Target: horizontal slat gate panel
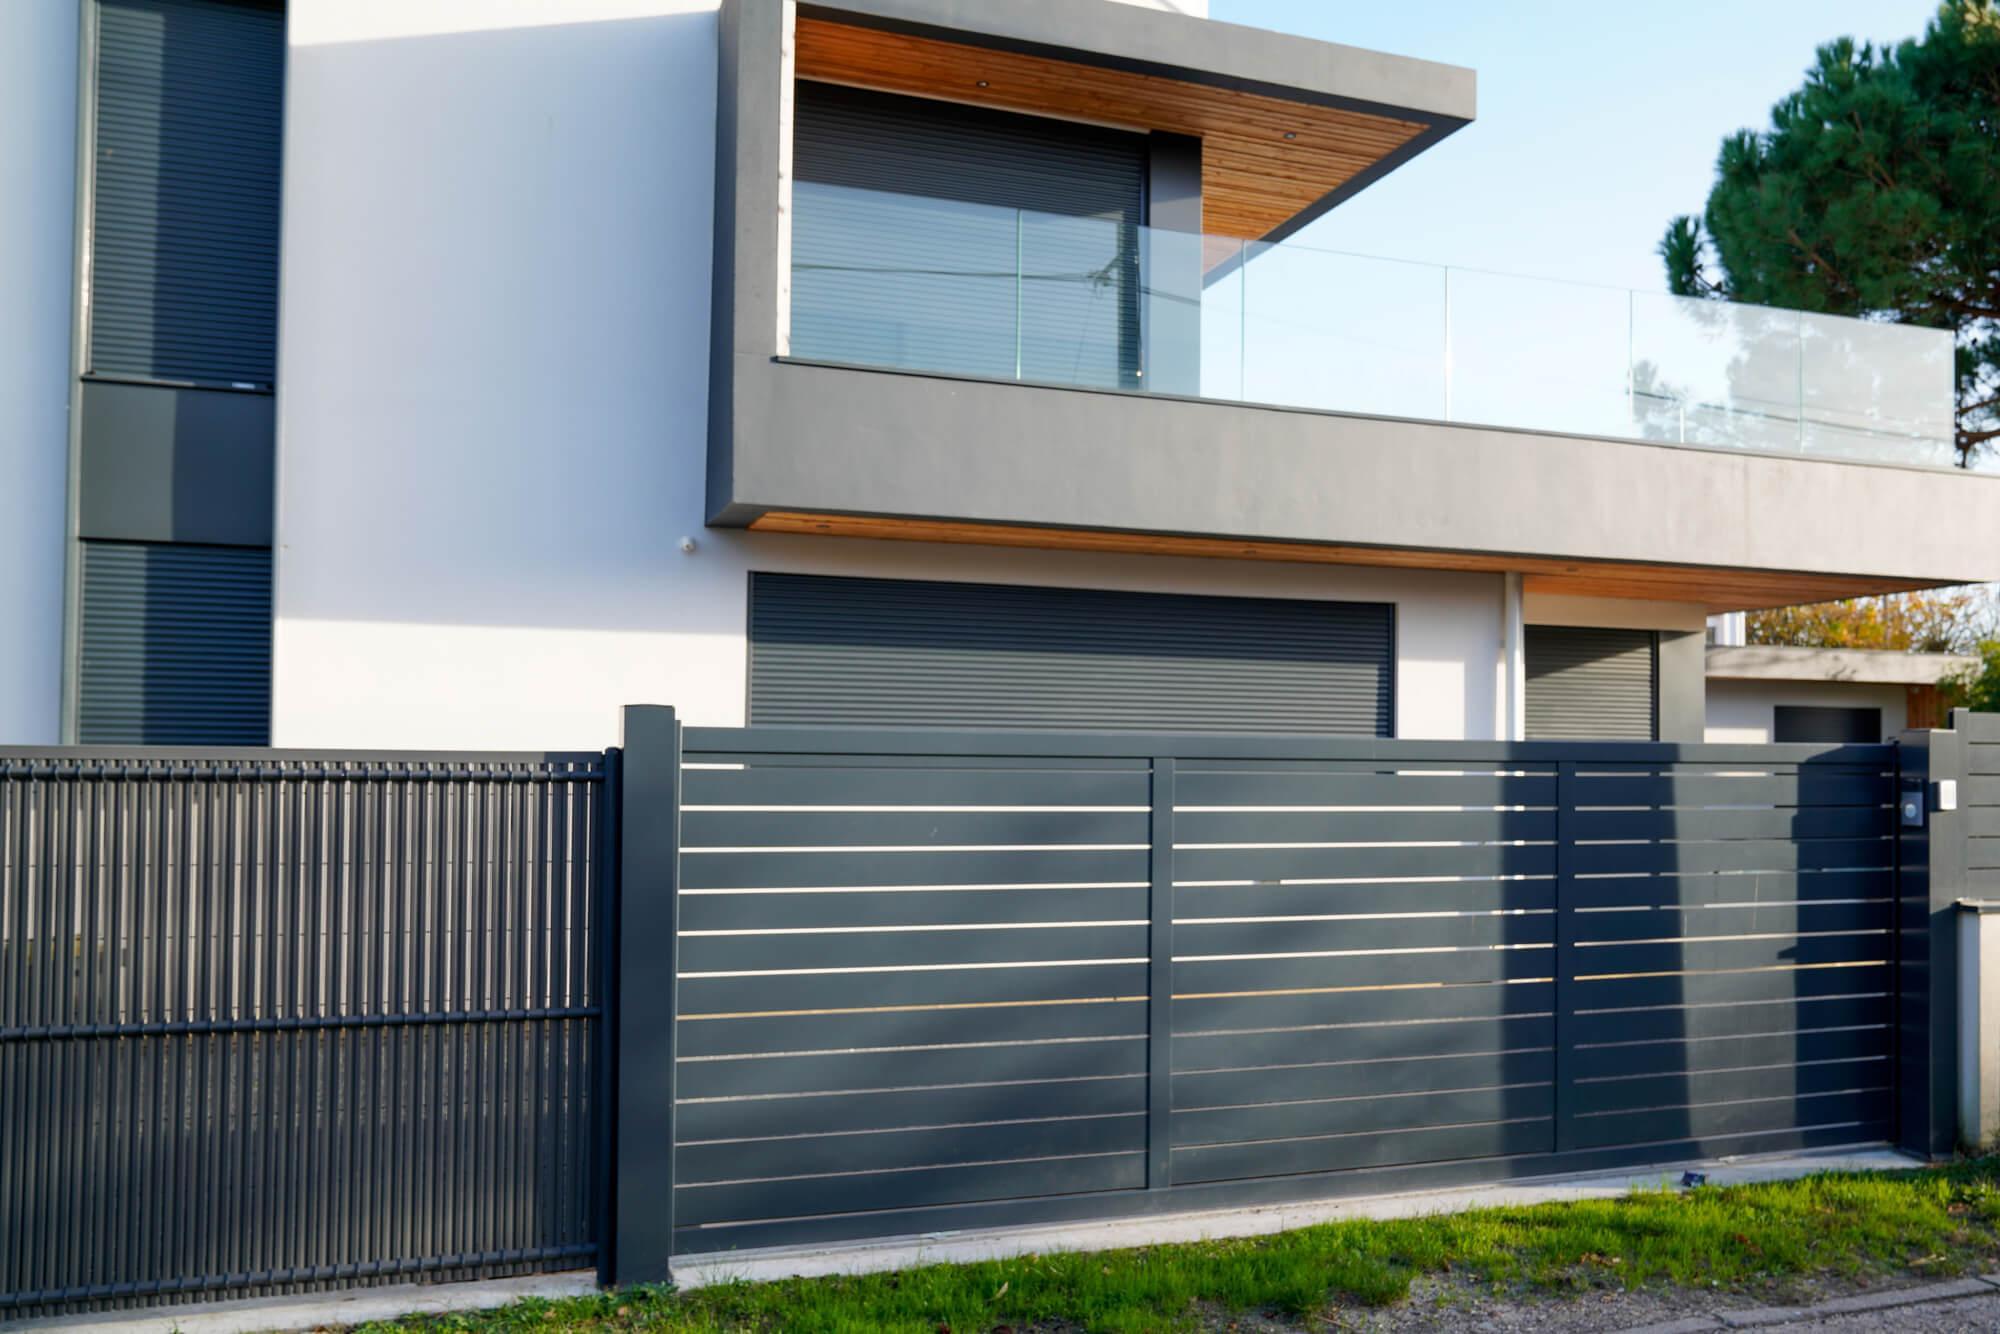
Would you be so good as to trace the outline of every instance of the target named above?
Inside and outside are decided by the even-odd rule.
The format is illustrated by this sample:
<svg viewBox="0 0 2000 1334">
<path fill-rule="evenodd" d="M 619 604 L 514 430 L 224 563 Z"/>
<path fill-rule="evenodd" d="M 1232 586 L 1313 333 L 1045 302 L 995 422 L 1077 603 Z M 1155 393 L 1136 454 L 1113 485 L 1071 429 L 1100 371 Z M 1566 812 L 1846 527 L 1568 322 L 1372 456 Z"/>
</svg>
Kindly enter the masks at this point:
<svg viewBox="0 0 2000 1334">
<path fill-rule="evenodd" d="M 1187 1183 L 1546 1152 L 1550 1144 L 1546 1117 L 1529 1117 L 1522 1120 L 1473 1125 L 1417 1128 L 1334 1136 L 1181 1147 L 1173 1149 L 1174 1180 Z"/>
<path fill-rule="evenodd" d="M 366 1283 L 465 1278 L 587 1266 L 600 1236 L 596 1178 L 603 756 L 409 757 L 357 753 L 326 759 L 262 750 L 221 758 L 177 751 L 0 753 L 0 1145 L 0 1216 L 36 1225 L 0 1229 L 0 1320 L 151 1302 L 268 1295 Z"/>
<path fill-rule="evenodd" d="M 1393 757 L 1308 759 L 1201 756 L 1174 760 L 1171 820 L 1157 823 L 1143 738 L 1128 757 L 1054 745 L 985 757 L 969 732 L 934 754 L 840 753 L 785 749 L 783 732 L 750 732 L 764 747 L 734 750 L 728 733 L 689 758 L 682 908 L 678 1224 L 694 1248 L 894 1231 L 1069 1192 L 1138 1190 L 1161 1162 L 1173 1188 L 1532 1154 L 1706 1142 L 1738 1149 L 1882 1137 L 1890 1069 L 1892 754 L 1881 747 L 1775 752 L 1681 748 L 1691 758 L 1650 762 L 1628 746 L 1523 762 Z M 1151 1019 L 1155 847 L 1172 849 L 1165 1027 Z"/>
<path fill-rule="evenodd" d="M 1720 872 L 1679 875 L 1600 878 L 1589 881 L 1589 900 L 1584 909 L 1676 906 L 1691 908 L 1706 906 L 1846 900 L 1882 897 L 1888 880 L 1882 868 L 1840 870 Z"/>
<path fill-rule="evenodd" d="M 1800 764 L 1725 768 L 1697 763 L 1607 766 L 1580 761 L 1566 785 L 1565 836 L 1579 840 L 1566 851 L 1560 985 L 1568 1011 L 1563 1068 L 1571 1116 L 1565 1142 L 1583 1149 L 1707 1139 L 1790 1144 L 1799 1134 L 1846 1127 L 1855 1141 L 1886 1137 L 1894 1035 L 1894 764 L 1863 747 Z"/>
<path fill-rule="evenodd" d="M 1556 788 L 1551 774 L 1502 772 L 1491 765 L 1262 765 L 1189 762 L 1176 773 L 1172 1033 L 1172 1171 L 1176 1182 L 1213 1181 L 1549 1150 L 1553 1139 L 1555 893 Z"/>
<path fill-rule="evenodd" d="M 697 1229 L 861 1211 L 892 1211 L 1143 1185 L 1146 1132 L 1150 773 L 1118 763 L 1021 762 L 973 757 L 699 753 L 687 757 L 681 870 L 676 1225 Z"/>
<path fill-rule="evenodd" d="M 1689 908 L 1634 909 L 1630 908 L 1576 914 L 1573 928 L 1578 945 L 1588 946 L 1600 943 L 1781 933 L 1788 934 L 1889 930 L 1893 923 L 1892 901 L 1884 897 L 1865 901 L 1803 903 L 1766 903 L 1749 906 L 1713 906 Z"/>
<path fill-rule="evenodd" d="M 754 1140 L 866 1131 L 897 1131 L 920 1126 L 981 1123 L 1002 1120 L 1060 1120 L 1075 1117 L 1117 1116 L 1144 1112 L 1146 1097 L 1145 1078 L 1138 1076 L 1104 1076 L 1048 1082 L 930 1086 L 904 1090 L 713 1101 L 685 1100 L 676 1109 L 676 1136 L 682 1144 L 721 1140 Z"/>
<path fill-rule="evenodd" d="M 812 891 L 706 893 L 683 895 L 680 924 L 686 931 L 753 930 L 778 921 L 793 929 L 1055 923 L 1143 919 L 1148 909 L 1148 894 L 1143 886 L 1102 887 L 966 888 L 925 887 L 882 891 L 848 888 Z"/>
</svg>

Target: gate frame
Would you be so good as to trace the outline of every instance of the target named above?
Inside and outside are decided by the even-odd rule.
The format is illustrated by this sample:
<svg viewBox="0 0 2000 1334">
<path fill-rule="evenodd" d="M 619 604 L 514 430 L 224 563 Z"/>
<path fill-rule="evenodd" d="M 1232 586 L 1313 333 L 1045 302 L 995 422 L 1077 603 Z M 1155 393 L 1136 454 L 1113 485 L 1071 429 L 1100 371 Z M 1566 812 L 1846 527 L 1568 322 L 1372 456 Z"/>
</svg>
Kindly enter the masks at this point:
<svg viewBox="0 0 2000 1334">
<path fill-rule="evenodd" d="M 670 945 L 677 917 L 681 757 L 707 752 L 1095 758 L 1121 758 L 1151 763 L 1152 846 L 1171 850 L 1173 760 L 1185 758 L 1541 762 L 1568 778 L 1580 743 L 1591 748 L 1586 760 L 1607 763 L 1797 764 L 1864 749 L 1900 784 L 1910 769 L 1897 756 L 1923 733 L 1879 745 L 1424 741 L 1298 736 L 755 727 L 690 729 L 665 706 L 630 706 L 625 712 L 616 1077 L 620 1122 L 617 1204 L 609 1269 L 618 1284 L 667 1281 L 679 1256 L 718 1253 L 675 1242 L 673 1134 L 633 1136 L 629 1128 L 658 1124 L 660 1106 L 672 1106 L 677 951 Z M 954 1229 L 1117 1219 L 1429 1189 L 1677 1162 L 1741 1150 L 1734 1137 L 1700 1137 L 1649 1146 L 1575 1149 L 1565 1131 L 1568 1082 L 1557 1065 L 1554 1151 L 1505 1158 L 1458 1160 L 1172 1186 L 1162 1124 L 1149 1134 L 1145 1188 L 896 1211 L 895 1235 Z M 1937 1116 L 1950 1116 L 1956 1077 L 1956 1037 L 1950 1014 L 1955 979 L 1948 948 L 1941 968 L 1923 969 L 1934 933 L 1951 928 L 1949 894 L 1941 918 L 1933 903 L 1950 881 L 1944 866 L 1911 865 L 1933 834 L 1929 827 L 1891 838 L 1890 896 L 1901 907 L 1895 938 L 1927 925 L 1923 950 L 1893 953 L 1891 1040 L 1899 1070 L 1925 1073 L 1926 1101 L 1892 1104 L 1891 1143 L 1929 1156 L 1934 1150 Z M 1155 863 L 1150 899 L 1153 960 L 1149 1108 L 1156 1111 L 1170 1086 L 1157 1076 L 1170 1059 L 1161 954 L 1172 955 L 1171 869 Z M 1807 1130 L 1763 1135 L 1768 1152 L 1804 1151 L 1853 1143 L 1834 1134 Z M 1947 1025 L 1923 1044 L 1902 1042 L 1902 1031 L 1941 1010 Z M 1558 1045 L 1563 1006 L 1558 982 Z"/>
</svg>

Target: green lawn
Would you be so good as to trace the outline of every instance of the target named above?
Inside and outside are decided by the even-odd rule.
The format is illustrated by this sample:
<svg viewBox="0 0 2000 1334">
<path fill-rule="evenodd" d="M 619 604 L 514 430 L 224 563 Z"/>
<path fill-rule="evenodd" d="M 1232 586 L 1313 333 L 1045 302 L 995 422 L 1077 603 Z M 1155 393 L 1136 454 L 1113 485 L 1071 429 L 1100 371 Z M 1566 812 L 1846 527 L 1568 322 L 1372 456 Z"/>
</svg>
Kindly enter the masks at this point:
<svg viewBox="0 0 2000 1334">
<path fill-rule="evenodd" d="M 1380 1305 L 1401 1300 L 1418 1274 L 1448 1272 L 1502 1289 L 1572 1292 L 1638 1285 L 1763 1286 L 1767 1278 L 1944 1276 L 1991 1266 L 2000 1258 L 2000 1159 L 1892 1174 L 1830 1174 L 1790 1182 L 1636 1193 L 1624 1199 L 1491 1209 L 1421 1219 L 1335 1222 L 1262 1238 L 932 1267 L 879 1275 L 717 1286 L 684 1293 L 647 1288 L 566 1301 L 525 1301 L 504 1309 L 370 1326 L 374 1330 L 908 1331 L 912 1334 L 1014 1330 L 1152 1331 L 1191 1326 L 1203 1311 L 1311 1313 L 1336 1300 Z"/>
</svg>

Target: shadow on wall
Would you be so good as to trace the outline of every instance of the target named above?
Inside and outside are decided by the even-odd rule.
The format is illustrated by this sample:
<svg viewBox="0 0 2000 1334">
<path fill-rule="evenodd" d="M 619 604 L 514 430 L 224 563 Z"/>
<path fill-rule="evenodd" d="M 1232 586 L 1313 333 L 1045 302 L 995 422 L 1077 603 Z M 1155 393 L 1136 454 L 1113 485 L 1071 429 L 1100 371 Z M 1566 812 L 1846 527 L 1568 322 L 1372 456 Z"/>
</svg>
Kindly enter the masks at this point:
<svg viewBox="0 0 2000 1334">
<path fill-rule="evenodd" d="M 699 531 L 705 450 L 717 24 L 712 0 L 657 0 L 650 16 L 383 37 L 417 20 L 389 5 L 325 6 L 294 16 L 287 105 L 282 348 L 279 613 L 284 618 L 434 623 L 442 606 L 453 624 L 624 628 L 654 625 L 681 534 Z M 422 12 L 426 24 L 461 10 L 469 28 L 491 12 L 449 3 Z M 590 6 L 630 14 L 637 4 Z"/>
</svg>

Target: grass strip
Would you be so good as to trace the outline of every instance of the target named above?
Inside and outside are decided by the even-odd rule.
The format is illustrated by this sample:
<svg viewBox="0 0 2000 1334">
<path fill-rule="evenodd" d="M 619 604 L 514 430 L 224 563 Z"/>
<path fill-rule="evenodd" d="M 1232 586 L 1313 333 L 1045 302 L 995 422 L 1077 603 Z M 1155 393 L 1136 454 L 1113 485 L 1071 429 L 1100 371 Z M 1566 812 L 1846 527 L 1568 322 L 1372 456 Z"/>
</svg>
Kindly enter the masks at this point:
<svg viewBox="0 0 2000 1334">
<path fill-rule="evenodd" d="M 886 1274 L 720 1285 L 684 1292 L 648 1287 L 561 1301 L 527 1300 L 497 1310 L 423 1317 L 364 1327 L 373 1334 L 401 1331 L 721 1331 L 892 1332 L 912 1334 L 1080 1330 L 1116 1334 L 1196 1328 L 1217 1314 L 1265 1313 L 1303 1319 L 1338 1303 L 1378 1305 L 1401 1301 L 1418 1275 L 1447 1274 L 1504 1292 L 1584 1293 L 1619 1287 L 1767 1288 L 1770 1280 L 1944 1277 L 1993 1266 L 2000 1257 L 2000 1158 L 1896 1173 L 1824 1174 L 1785 1182 L 1635 1192 L 1623 1198 L 1494 1208 L 1399 1220 L 1347 1220 L 1256 1238 L 931 1266 Z"/>
</svg>

